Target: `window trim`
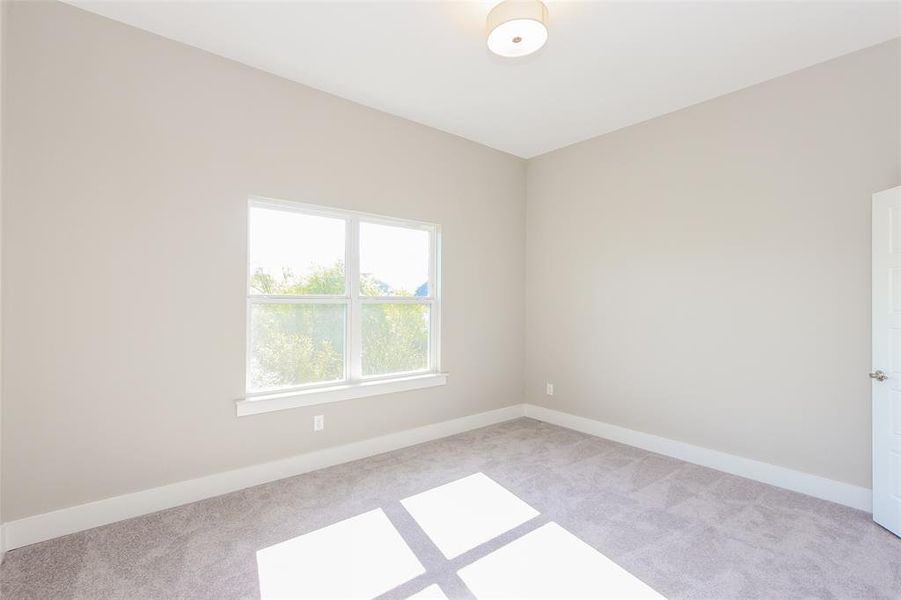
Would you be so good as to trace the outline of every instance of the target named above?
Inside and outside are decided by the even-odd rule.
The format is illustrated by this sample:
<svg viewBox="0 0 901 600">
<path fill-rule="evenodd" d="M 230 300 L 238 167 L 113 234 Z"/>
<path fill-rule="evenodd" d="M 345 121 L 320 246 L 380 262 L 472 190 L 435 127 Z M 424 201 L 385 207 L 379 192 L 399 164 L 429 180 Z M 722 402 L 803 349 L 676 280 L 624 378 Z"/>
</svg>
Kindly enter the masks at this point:
<svg viewBox="0 0 901 600">
<path fill-rule="evenodd" d="M 236 401 L 236 416 L 244 416 L 294 408 L 313 406 L 353 399 L 446 385 L 448 373 L 421 372 L 415 376 L 368 381 L 352 384 L 342 384 L 319 388 L 272 394 L 264 396 L 244 398 Z"/>
<path fill-rule="evenodd" d="M 246 307 L 245 332 L 245 396 L 235 402 L 238 416 L 390 393 L 445 384 L 447 375 L 440 370 L 441 297 L 441 230 L 438 224 L 257 196 L 250 196 L 247 206 L 247 221 L 245 285 Z M 251 275 L 250 228 L 250 210 L 255 207 L 292 211 L 307 215 L 345 220 L 345 294 L 305 296 L 252 294 L 249 287 Z M 255 391 L 249 391 L 251 344 L 250 330 L 252 305 L 267 303 L 296 303 L 341 304 L 346 305 L 344 379 Z M 428 281 L 429 295 L 425 297 L 360 296 L 360 225 L 364 222 L 423 230 L 429 233 L 429 266 Z M 362 372 L 362 305 L 383 303 L 422 304 L 429 306 L 429 330 L 428 365 L 427 369 L 366 377 Z"/>
</svg>

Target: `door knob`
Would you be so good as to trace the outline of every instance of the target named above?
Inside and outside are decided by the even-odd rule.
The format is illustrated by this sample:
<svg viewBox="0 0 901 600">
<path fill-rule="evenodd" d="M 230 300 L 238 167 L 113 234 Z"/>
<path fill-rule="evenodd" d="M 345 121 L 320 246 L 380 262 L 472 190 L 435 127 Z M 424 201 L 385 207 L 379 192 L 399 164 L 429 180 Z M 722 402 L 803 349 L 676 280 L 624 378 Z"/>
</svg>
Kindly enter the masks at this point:
<svg viewBox="0 0 901 600">
<path fill-rule="evenodd" d="M 878 381 L 882 382 L 888 379 L 888 375 L 881 370 L 877 370 L 874 372 L 869 373 L 869 377 Z"/>
</svg>

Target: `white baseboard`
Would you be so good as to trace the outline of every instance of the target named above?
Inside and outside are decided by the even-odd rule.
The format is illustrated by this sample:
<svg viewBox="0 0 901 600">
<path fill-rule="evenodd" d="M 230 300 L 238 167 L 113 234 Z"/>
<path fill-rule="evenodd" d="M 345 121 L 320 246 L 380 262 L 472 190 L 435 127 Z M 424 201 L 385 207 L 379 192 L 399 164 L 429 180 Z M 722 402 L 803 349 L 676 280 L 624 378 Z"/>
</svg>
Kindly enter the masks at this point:
<svg viewBox="0 0 901 600">
<path fill-rule="evenodd" d="M 499 409 L 420 427 L 314 452 L 110 498 L 4 523 L 5 551 L 91 528 L 150 513 L 257 485 L 460 433 L 523 416 L 523 404 L 519 404 Z"/>
<path fill-rule="evenodd" d="M 872 508 L 872 494 L 870 489 L 766 463 L 649 434 L 535 405 L 525 404 L 525 415 L 535 419 L 618 442 L 750 479 L 869 512 Z"/>
<path fill-rule="evenodd" d="M 9 522 L 0 526 L 0 556 L 6 551 L 83 530 L 146 514 L 338 464 L 371 456 L 524 416 L 611 440 L 869 512 L 871 508 L 871 490 L 846 483 L 645 433 L 535 405 L 520 404 L 279 460 L 101 500 Z"/>
</svg>

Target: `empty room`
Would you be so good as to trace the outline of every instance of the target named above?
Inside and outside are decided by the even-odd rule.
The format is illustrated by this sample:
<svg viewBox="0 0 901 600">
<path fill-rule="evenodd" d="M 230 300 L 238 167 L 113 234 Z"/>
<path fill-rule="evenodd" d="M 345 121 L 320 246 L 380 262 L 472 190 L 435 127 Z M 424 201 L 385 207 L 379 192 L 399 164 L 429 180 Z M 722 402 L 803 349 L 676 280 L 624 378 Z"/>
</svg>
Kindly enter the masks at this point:
<svg viewBox="0 0 901 600">
<path fill-rule="evenodd" d="M 529 599 L 901 600 L 901 1 L 471 0 L 0 0 L 0 595 L 4 600 Z"/>
</svg>

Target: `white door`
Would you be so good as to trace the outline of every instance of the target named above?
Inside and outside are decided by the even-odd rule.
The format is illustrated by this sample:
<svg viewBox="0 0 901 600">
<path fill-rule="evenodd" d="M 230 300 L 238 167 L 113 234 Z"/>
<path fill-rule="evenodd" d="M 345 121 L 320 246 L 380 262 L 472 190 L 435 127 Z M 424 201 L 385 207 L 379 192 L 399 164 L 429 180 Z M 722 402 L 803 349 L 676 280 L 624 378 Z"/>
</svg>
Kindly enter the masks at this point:
<svg viewBox="0 0 901 600">
<path fill-rule="evenodd" d="M 873 461 L 873 519 L 897 535 L 901 535 L 901 186 L 873 195 L 872 227 L 873 241 L 872 256 L 873 330 L 872 369 Z"/>
</svg>

